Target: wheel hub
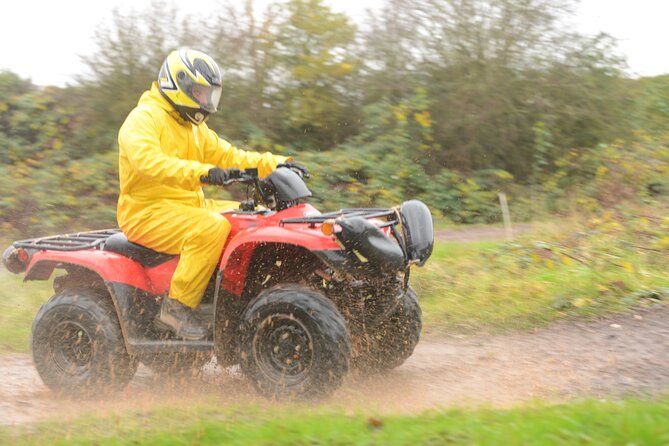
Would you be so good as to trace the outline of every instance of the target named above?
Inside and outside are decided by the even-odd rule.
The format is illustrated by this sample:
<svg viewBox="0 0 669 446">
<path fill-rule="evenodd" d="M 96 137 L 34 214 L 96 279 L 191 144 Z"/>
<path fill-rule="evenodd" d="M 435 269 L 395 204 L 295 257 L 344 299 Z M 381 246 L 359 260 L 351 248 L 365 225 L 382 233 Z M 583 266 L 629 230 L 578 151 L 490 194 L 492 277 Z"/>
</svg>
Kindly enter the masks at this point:
<svg viewBox="0 0 669 446">
<path fill-rule="evenodd" d="M 49 340 L 55 363 L 63 371 L 72 375 L 81 373 L 88 369 L 92 358 L 93 347 L 91 339 L 83 327 L 77 323 L 72 321 L 59 324 L 54 331 Z"/>
<path fill-rule="evenodd" d="M 267 376 L 276 381 L 299 380 L 311 366 L 312 360 L 312 345 L 311 338 L 306 328 L 297 320 L 281 316 L 273 316 L 262 323 L 254 342 L 257 362 Z"/>
</svg>

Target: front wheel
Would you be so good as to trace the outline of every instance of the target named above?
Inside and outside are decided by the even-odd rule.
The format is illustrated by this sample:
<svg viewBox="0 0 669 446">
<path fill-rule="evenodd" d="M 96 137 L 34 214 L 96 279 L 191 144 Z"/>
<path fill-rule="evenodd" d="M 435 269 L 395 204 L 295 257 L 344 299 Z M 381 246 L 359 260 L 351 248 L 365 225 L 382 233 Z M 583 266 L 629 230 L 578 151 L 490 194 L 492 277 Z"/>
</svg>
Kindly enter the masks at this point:
<svg viewBox="0 0 669 446">
<path fill-rule="evenodd" d="M 364 374 L 370 374 L 379 373 L 393 369 L 404 363 L 412 354 L 419 340 L 422 327 L 422 314 L 416 293 L 409 287 L 403 295 L 397 307 L 385 320 L 364 336 L 361 343 L 361 348 L 353 362 L 356 369 Z"/>
<path fill-rule="evenodd" d="M 109 296 L 101 290 L 82 288 L 65 289 L 54 296 L 41 307 L 36 316 L 32 327 L 31 344 L 34 363 L 38 373 L 45 384 L 54 391 L 80 397 L 95 396 L 124 388 L 134 375 L 137 367 L 137 359 L 129 355 L 125 347 L 118 320 Z"/>
<path fill-rule="evenodd" d="M 338 388 L 348 370 L 350 353 L 349 335 L 343 318 L 333 303 L 320 293 L 302 286 L 290 284 L 276 286 L 264 291 L 249 303 L 243 314 L 239 340 L 242 372 L 250 379 L 257 390 L 266 397 L 280 398 L 320 399 L 328 396 Z"/>
</svg>

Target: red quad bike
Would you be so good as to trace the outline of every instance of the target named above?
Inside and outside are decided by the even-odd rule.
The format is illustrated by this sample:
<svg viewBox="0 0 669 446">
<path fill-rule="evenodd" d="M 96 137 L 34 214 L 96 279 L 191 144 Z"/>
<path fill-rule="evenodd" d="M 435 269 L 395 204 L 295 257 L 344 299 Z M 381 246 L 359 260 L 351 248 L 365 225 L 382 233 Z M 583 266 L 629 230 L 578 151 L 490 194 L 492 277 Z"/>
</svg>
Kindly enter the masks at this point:
<svg viewBox="0 0 669 446">
<path fill-rule="evenodd" d="M 130 242 L 118 228 L 16 241 L 4 253 L 3 260 L 9 272 L 25 274 L 25 280 L 48 280 L 56 269 L 65 271 L 53 279 L 55 294 L 39 309 L 32 326 L 31 347 L 35 366 L 44 383 L 55 391 L 77 396 L 94 396 L 123 388 L 132 378 L 140 361 L 159 374 L 198 369 L 215 355 L 219 365 L 225 367 L 237 364 L 259 393 L 270 398 L 325 398 L 339 387 L 350 366 L 364 373 L 382 372 L 399 366 L 412 354 L 421 332 L 421 310 L 415 293 L 408 284 L 411 265 L 424 266 L 433 249 L 433 223 L 426 204 L 413 200 L 391 209 L 344 209 L 323 214 L 302 200 L 312 195 L 300 175 L 289 168 L 280 168 L 264 179 L 258 179 L 257 169 L 248 169 L 235 182 L 247 184 L 247 200 L 242 202 L 239 209 L 223 213 L 233 227 L 198 311 L 210 322 L 211 334 L 206 340 L 194 341 L 181 339 L 155 322 L 162 300 L 166 294 L 179 257 L 157 252 Z"/>
</svg>

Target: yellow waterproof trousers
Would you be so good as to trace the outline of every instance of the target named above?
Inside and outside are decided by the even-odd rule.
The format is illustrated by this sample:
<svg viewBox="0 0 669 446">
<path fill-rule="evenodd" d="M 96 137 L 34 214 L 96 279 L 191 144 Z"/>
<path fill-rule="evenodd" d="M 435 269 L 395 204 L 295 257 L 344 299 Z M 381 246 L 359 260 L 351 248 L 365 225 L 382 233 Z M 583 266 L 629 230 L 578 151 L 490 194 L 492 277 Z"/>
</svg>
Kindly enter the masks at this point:
<svg viewBox="0 0 669 446">
<path fill-rule="evenodd" d="M 122 228 L 127 237 L 132 241 L 157 251 L 174 255 L 181 254 L 178 264 L 171 281 L 169 296 L 194 309 L 199 305 L 210 279 L 217 265 L 230 230 L 230 223 L 220 213 L 225 210 L 236 209 L 239 204 L 235 202 L 204 199 L 205 207 L 196 207 L 174 203 L 159 203 L 143 210 L 141 218 L 135 219 L 133 226 Z"/>
</svg>

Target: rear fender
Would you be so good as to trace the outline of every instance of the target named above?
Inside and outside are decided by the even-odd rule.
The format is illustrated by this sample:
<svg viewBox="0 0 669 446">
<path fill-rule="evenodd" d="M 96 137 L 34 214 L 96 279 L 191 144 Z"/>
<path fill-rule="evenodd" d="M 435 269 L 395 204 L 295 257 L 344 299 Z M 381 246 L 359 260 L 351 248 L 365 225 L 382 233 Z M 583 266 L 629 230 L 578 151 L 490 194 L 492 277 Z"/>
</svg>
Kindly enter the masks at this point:
<svg viewBox="0 0 669 446">
<path fill-rule="evenodd" d="M 55 268 L 61 268 L 66 270 L 69 274 L 54 278 L 54 290 L 59 293 L 64 289 L 72 287 L 91 287 L 104 289 L 109 295 L 115 309 L 126 348 L 132 354 L 132 341 L 138 331 L 129 315 L 135 307 L 136 299 L 130 299 L 135 294 L 120 292 L 129 289 L 141 293 L 149 288 L 143 271 L 140 265 L 135 262 L 117 254 L 97 250 L 75 251 L 47 251 L 37 251 L 32 255 L 24 280 L 49 280 Z"/>
<path fill-rule="evenodd" d="M 92 271 L 100 276 L 104 282 L 113 282 L 125 284 L 146 291 L 151 291 L 151 286 L 141 265 L 125 257 L 115 253 L 96 250 L 72 251 L 47 251 L 34 252 L 27 268 L 24 280 L 48 280 L 52 274 L 54 269 L 63 265 L 76 265 Z"/>
<path fill-rule="evenodd" d="M 153 327 L 153 321 L 159 310 L 160 301 L 155 299 L 155 293 L 148 277 L 161 277 L 168 272 L 150 271 L 149 276 L 140 264 L 116 253 L 94 250 L 84 251 L 39 251 L 33 254 L 26 273 L 25 280 L 48 280 L 55 268 L 62 268 L 68 271 L 68 275 L 59 277 L 54 280 L 54 287 L 57 291 L 69 286 L 105 287 L 114 305 L 127 351 L 132 355 L 190 351 L 210 351 L 213 347 L 213 343 L 207 340 L 199 341 L 183 341 L 178 339 L 168 340 L 158 338 Z M 163 267 L 167 271 L 172 267 L 171 263 Z"/>
</svg>

